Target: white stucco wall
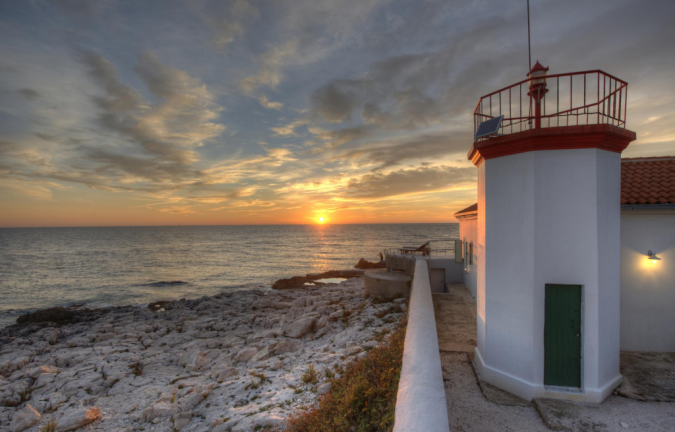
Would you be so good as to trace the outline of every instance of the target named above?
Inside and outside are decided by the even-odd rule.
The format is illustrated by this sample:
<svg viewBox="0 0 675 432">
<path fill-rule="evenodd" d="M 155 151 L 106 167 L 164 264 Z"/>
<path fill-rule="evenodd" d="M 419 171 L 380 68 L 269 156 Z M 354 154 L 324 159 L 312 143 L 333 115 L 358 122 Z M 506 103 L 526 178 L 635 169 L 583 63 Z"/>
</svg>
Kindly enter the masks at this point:
<svg viewBox="0 0 675 432">
<path fill-rule="evenodd" d="M 465 271 L 463 267 L 463 282 L 470 291 L 473 297 L 475 298 L 477 293 L 477 276 L 478 256 L 477 252 L 478 248 L 477 230 L 478 218 L 477 217 L 465 218 L 459 219 L 460 230 L 459 237 L 464 242 L 473 243 L 473 260 L 469 260 Z"/>
<path fill-rule="evenodd" d="M 478 263 L 486 263 L 478 269 L 477 283 L 479 318 L 477 357 L 482 376 L 489 382 L 526 399 L 541 396 L 550 396 L 601 402 L 621 380 L 619 369 L 619 230 L 620 154 L 595 149 L 576 149 L 532 152 L 488 160 L 479 167 L 478 201 L 484 212 L 480 212 L 478 220 Z M 579 285 L 583 286 L 582 371 L 583 394 L 560 395 L 544 388 L 544 327 L 545 287 L 546 283 Z"/>
<path fill-rule="evenodd" d="M 675 352 L 675 210 L 626 210 L 621 213 L 621 350 L 644 351 Z M 662 260 L 654 264 L 646 258 L 649 250 L 655 252 Z"/>
</svg>

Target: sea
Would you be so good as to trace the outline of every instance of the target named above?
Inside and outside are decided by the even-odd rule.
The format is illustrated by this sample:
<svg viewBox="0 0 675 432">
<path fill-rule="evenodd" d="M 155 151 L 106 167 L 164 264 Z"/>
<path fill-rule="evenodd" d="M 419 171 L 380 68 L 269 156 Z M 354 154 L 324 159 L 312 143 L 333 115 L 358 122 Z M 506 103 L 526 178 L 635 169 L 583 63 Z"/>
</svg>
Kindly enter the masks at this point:
<svg viewBox="0 0 675 432">
<path fill-rule="evenodd" d="M 60 306 L 74 306 L 96 308 L 126 305 L 143 305 L 156 301 L 214 295 L 227 290 L 269 288 L 277 279 L 326 271 L 353 268 L 360 258 L 378 262 L 378 254 L 385 249 L 420 245 L 429 240 L 436 249 L 452 248 L 451 239 L 458 237 L 459 224 L 373 224 L 335 225 L 318 225 L 109 227 L 57 228 L 0 228 L 0 327 L 15 323 L 17 316 L 39 309 Z"/>
</svg>

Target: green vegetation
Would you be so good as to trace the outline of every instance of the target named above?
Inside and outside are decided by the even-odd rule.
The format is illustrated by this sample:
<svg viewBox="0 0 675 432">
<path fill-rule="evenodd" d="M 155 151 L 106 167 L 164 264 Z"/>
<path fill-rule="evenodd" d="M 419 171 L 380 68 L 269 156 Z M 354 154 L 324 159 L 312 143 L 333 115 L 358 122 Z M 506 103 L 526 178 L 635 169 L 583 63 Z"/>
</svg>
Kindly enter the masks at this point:
<svg viewBox="0 0 675 432">
<path fill-rule="evenodd" d="M 304 383 L 309 384 L 316 384 L 318 381 L 318 374 L 315 369 L 313 365 L 314 364 L 310 364 L 307 372 L 304 373 L 301 378 Z"/>
<path fill-rule="evenodd" d="M 56 432 L 57 430 L 57 425 L 54 419 L 53 419 L 46 423 L 40 430 L 40 432 Z"/>
<path fill-rule="evenodd" d="M 346 366 L 340 378 L 333 379 L 330 391 L 319 398 L 317 405 L 307 411 L 292 415 L 286 424 L 285 432 L 387 432 L 393 429 L 396 399 L 401 368 L 405 335 L 405 322 L 402 323 L 387 341 L 370 351 L 362 358 Z"/>
</svg>

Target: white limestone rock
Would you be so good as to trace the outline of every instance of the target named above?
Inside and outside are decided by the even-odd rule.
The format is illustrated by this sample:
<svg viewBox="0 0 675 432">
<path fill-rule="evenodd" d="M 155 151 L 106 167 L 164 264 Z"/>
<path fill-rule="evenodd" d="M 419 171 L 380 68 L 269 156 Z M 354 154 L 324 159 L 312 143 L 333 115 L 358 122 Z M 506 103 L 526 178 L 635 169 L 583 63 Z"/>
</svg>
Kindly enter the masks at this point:
<svg viewBox="0 0 675 432">
<path fill-rule="evenodd" d="M 296 392 L 295 388 L 306 388 L 301 377 L 311 362 L 321 371 L 351 360 L 345 359 L 346 347 L 371 346 L 375 341 L 369 341 L 375 330 L 391 329 L 393 324 L 380 327 L 362 326 L 377 310 L 369 304 L 363 309 L 363 279 L 351 279 L 343 284 L 279 292 L 254 290 L 230 292 L 205 299 L 170 301 L 163 311 L 155 313 L 132 307 L 116 310 L 93 322 L 64 325 L 58 329 L 58 341 L 52 346 L 45 340 L 52 328 L 12 339 L 3 349 L 0 359 L 4 369 L 0 376 L 0 430 L 8 429 L 12 418 L 17 415 L 16 409 L 2 406 L 6 400 L 11 405 L 21 404 L 21 394 L 31 393 L 30 405 L 39 413 L 55 413 L 55 419 L 62 427 L 67 417 L 73 417 L 81 403 L 97 405 L 105 420 L 83 428 L 107 432 L 141 430 L 163 432 L 175 429 L 192 432 L 225 431 L 236 428 L 247 431 L 283 420 L 299 405 L 310 406 L 329 388 L 325 374 L 319 372 L 319 382 L 309 391 Z M 353 311 L 362 310 L 359 317 L 347 323 L 339 322 L 343 312 L 338 307 Z M 257 302 L 264 307 L 253 312 L 250 307 Z M 257 378 L 251 374 L 265 373 L 265 380 Z M 26 431 L 38 432 L 35 424 Z M 140 371 L 129 365 L 140 364 Z"/>
<path fill-rule="evenodd" d="M 283 328 L 283 335 L 293 338 L 300 338 L 309 333 L 313 330 L 316 322 L 316 317 L 312 316 L 302 318 L 287 324 Z"/>
<path fill-rule="evenodd" d="M 191 411 L 185 411 L 187 412 L 182 412 L 174 416 L 174 427 L 176 430 L 180 430 L 188 424 L 192 418 L 193 414 Z"/>
<path fill-rule="evenodd" d="M 282 355 L 287 353 L 291 353 L 297 351 L 299 347 L 299 345 L 297 342 L 285 339 L 273 345 L 270 350 L 271 355 L 276 356 Z"/>
<path fill-rule="evenodd" d="M 157 418 L 166 418 L 173 417 L 174 413 L 175 406 L 173 404 L 162 402 L 149 407 L 143 410 L 141 417 L 141 421 L 149 422 Z"/>
<path fill-rule="evenodd" d="M 10 425 L 10 430 L 13 432 L 20 432 L 25 430 L 38 423 L 42 417 L 31 405 L 27 404 L 24 408 L 16 413 Z"/>
<path fill-rule="evenodd" d="M 270 352 L 269 345 L 256 353 L 250 360 L 251 364 L 252 363 L 258 362 L 266 360 L 270 357 Z"/>
<path fill-rule="evenodd" d="M 257 353 L 258 351 L 259 350 L 253 347 L 248 347 L 241 350 L 234 356 L 234 360 L 238 362 L 245 362 L 250 361 Z"/>
<path fill-rule="evenodd" d="M 69 412 L 57 421 L 57 432 L 65 432 L 74 430 L 87 425 L 99 419 L 101 415 L 98 407 L 91 407 L 89 408 L 82 408 Z"/>
<path fill-rule="evenodd" d="M 56 374 L 60 371 L 57 367 L 48 365 L 45 365 L 34 368 L 27 375 L 34 379 L 38 379 L 39 376 L 43 374 Z"/>
</svg>

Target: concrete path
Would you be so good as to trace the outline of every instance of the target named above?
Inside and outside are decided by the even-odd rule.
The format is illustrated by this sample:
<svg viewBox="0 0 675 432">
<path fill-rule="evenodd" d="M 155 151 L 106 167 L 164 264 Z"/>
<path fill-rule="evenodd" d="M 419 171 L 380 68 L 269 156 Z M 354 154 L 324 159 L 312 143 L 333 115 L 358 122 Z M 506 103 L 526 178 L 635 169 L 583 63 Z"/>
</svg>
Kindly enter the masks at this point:
<svg viewBox="0 0 675 432">
<path fill-rule="evenodd" d="M 644 402 L 613 395 L 601 404 L 586 404 L 546 399 L 538 399 L 530 403 L 480 381 L 471 362 L 476 341 L 475 304 L 464 284 L 448 284 L 448 293 L 433 294 L 434 308 L 448 412 L 449 431 L 476 432 L 526 431 L 545 432 L 550 430 L 576 432 L 615 432 L 634 431 L 675 432 L 675 402 Z M 670 362 L 659 358 L 658 366 Z M 671 381 L 662 375 L 661 382 Z M 660 397 L 671 394 L 660 391 Z M 652 378 L 651 383 L 659 380 Z"/>
<path fill-rule="evenodd" d="M 462 284 L 447 284 L 448 293 L 433 293 L 434 310 L 440 352 L 465 352 L 473 356 L 476 345 L 476 320 L 475 303 L 471 297 L 469 290 Z"/>
</svg>

